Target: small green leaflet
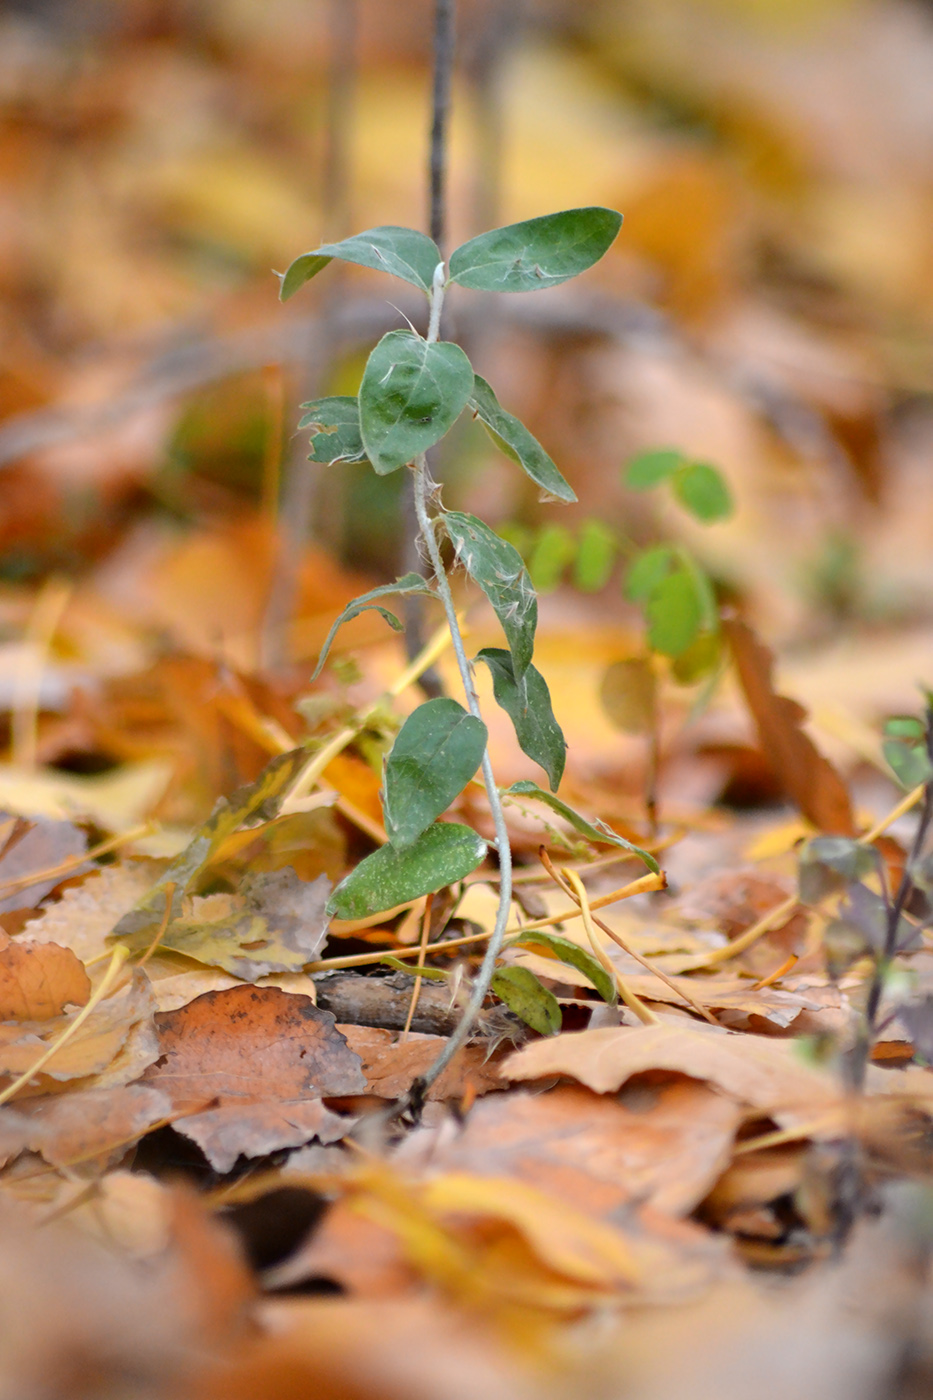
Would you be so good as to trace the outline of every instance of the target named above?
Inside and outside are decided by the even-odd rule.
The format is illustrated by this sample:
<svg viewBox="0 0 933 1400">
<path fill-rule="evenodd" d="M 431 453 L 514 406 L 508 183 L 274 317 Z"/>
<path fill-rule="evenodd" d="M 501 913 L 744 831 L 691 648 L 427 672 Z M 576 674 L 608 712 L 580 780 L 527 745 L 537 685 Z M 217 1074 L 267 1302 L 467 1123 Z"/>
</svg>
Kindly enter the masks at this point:
<svg viewBox="0 0 933 1400">
<path fill-rule="evenodd" d="M 504 649 L 483 648 L 474 659 L 484 662 L 491 671 L 495 701 L 511 718 L 519 744 L 524 753 L 543 768 L 554 791 L 558 788 L 563 772 L 566 756 L 566 741 L 553 713 L 548 687 L 543 677 L 534 666 L 529 666 L 521 682 L 516 681 L 510 653 Z"/>
<path fill-rule="evenodd" d="M 850 884 L 878 871 L 879 855 L 873 848 L 861 844 L 851 838 L 834 836 L 812 838 L 800 849 L 798 877 L 801 902 L 814 905 L 827 895 L 844 889 Z"/>
<path fill-rule="evenodd" d="M 667 575 L 654 589 L 647 601 L 645 610 L 649 626 L 648 633 L 649 643 L 653 650 L 674 658 L 686 651 L 698 635 L 703 619 L 703 601 L 698 594 L 695 578 L 687 568 L 682 567 Z"/>
<path fill-rule="evenodd" d="M 440 252 L 432 240 L 422 233 L 400 226 L 379 226 L 335 244 L 326 244 L 295 259 L 283 276 L 279 298 L 285 302 L 302 286 L 335 259 L 386 272 L 412 284 L 429 295 L 435 269 L 441 261 Z"/>
<path fill-rule="evenodd" d="M 882 750 L 885 759 L 903 788 L 908 791 L 930 780 L 933 775 L 933 769 L 925 748 L 889 738 L 883 741 Z"/>
<path fill-rule="evenodd" d="M 475 375 L 473 392 L 468 405 L 484 425 L 502 452 L 523 468 L 527 475 L 550 496 L 569 503 L 577 501 L 577 497 L 552 460 L 521 421 L 503 409 L 490 385 L 480 375 Z"/>
<path fill-rule="evenodd" d="M 517 550 L 474 516 L 457 512 L 446 512 L 443 518 L 446 529 L 460 562 L 484 592 L 499 618 L 509 644 L 516 678 L 521 679 L 531 663 L 537 619 L 537 600 L 529 575 Z"/>
<path fill-rule="evenodd" d="M 398 850 L 407 849 L 445 811 L 474 775 L 482 760 L 487 740 L 487 726 L 452 699 L 438 697 L 423 704 L 408 717 L 397 736 L 385 765 L 384 811 L 386 831 L 393 846 Z"/>
<path fill-rule="evenodd" d="M 360 427 L 364 449 L 376 472 L 384 476 L 407 464 L 443 437 L 465 408 L 473 388 L 474 375 L 467 356 L 459 346 L 449 342 L 430 343 L 409 330 L 387 332 L 371 352 L 362 379 L 359 396 Z"/>
<path fill-rule="evenodd" d="M 666 546 L 654 546 L 639 554 L 629 568 L 624 587 L 625 595 L 632 601 L 640 602 L 649 597 L 660 583 L 670 572 L 674 564 L 674 551 Z"/>
<path fill-rule="evenodd" d="M 679 450 L 666 448 L 646 451 L 639 454 L 629 462 L 624 475 L 625 484 L 632 490 L 649 490 L 673 476 L 682 466 L 685 460 L 684 456 Z"/>
<path fill-rule="evenodd" d="M 528 573 L 539 594 L 552 591 L 558 587 L 568 566 L 577 554 L 577 543 L 572 534 L 565 526 L 550 522 L 542 528 L 528 556 Z"/>
<path fill-rule="evenodd" d="M 392 583 L 375 588 L 351 601 L 343 610 L 332 625 L 319 655 L 311 680 L 315 680 L 320 673 L 339 627 L 369 609 L 377 610 L 395 631 L 403 631 L 403 625 L 395 615 L 372 600 L 391 594 L 422 594 L 432 597 L 436 596 L 426 580 L 414 573 L 408 573 Z"/>
<path fill-rule="evenodd" d="M 605 254 L 617 235 L 623 216 L 612 210 L 600 207 L 587 207 L 563 211 L 528 220 L 479 235 L 455 250 L 449 261 L 450 281 L 473 289 L 504 292 L 524 292 L 555 286 L 587 270 Z"/>
<path fill-rule="evenodd" d="M 676 475 L 673 482 L 674 493 L 683 506 L 702 522 L 711 523 L 725 519 L 733 512 L 733 500 L 728 487 L 721 473 L 709 463 L 694 462 L 683 467 Z"/>
<path fill-rule="evenodd" d="M 619 548 L 616 533 L 599 520 L 591 518 L 584 522 L 580 532 L 577 557 L 574 568 L 574 583 L 577 588 L 585 592 L 598 592 L 608 583 Z"/>
<path fill-rule="evenodd" d="M 501 792 L 503 796 L 527 797 L 544 803 L 565 820 L 578 832 L 589 840 L 598 843 L 615 845 L 639 857 L 653 873 L 658 873 L 659 867 L 655 858 L 616 833 L 599 819 L 590 822 L 552 793 L 544 790 L 530 780 L 521 780 Z"/>
<path fill-rule="evenodd" d="M 529 969 L 517 965 L 497 969 L 492 978 L 490 989 L 509 1009 L 541 1036 L 553 1035 L 560 1031 L 562 1022 L 560 1007 L 554 996 Z"/>
<path fill-rule="evenodd" d="M 508 940 L 506 947 L 522 947 L 532 951 L 542 948 L 559 961 L 573 967 L 587 978 L 606 1003 L 613 1004 L 617 996 L 615 984 L 605 969 L 590 953 L 569 939 L 544 931 L 532 930 Z"/>
<path fill-rule="evenodd" d="M 436 823 L 430 827 L 409 847 L 400 852 L 390 845 L 382 847 L 359 863 L 334 890 L 327 906 L 328 915 L 344 920 L 354 920 L 392 908 L 461 880 L 481 864 L 487 853 L 486 842 L 470 828 L 457 823 Z"/>
<path fill-rule="evenodd" d="M 300 405 L 309 411 L 303 416 L 298 425 L 299 430 L 312 429 L 310 461 L 328 464 L 339 462 L 360 462 L 366 460 L 360 431 L 359 408 L 356 396 L 331 396 Z"/>
</svg>

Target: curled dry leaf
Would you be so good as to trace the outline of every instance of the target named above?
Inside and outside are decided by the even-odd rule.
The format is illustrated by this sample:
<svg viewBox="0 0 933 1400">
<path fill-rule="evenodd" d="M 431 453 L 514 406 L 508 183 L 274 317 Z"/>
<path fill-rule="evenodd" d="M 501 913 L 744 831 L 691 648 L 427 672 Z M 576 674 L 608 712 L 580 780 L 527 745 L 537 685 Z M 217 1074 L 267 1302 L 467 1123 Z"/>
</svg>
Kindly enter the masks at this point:
<svg viewBox="0 0 933 1400">
<path fill-rule="evenodd" d="M 854 836 L 855 826 L 849 793 L 837 770 L 817 749 L 801 726 L 808 713 L 795 700 L 776 694 L 772 680 L 774 656 L 745 622 L 733 617 L 724 620 L 723 625 L 732 650 L 741 684 L 757 727 L 761 745 L 778 779 L 801 812 L 821 832 Z"/>
<path fill-rule="evenodd" d="M 101 1002 L 70 1040 L 64 1043 L 43 1067 L 37 1079 L 40 1086 L 48 1080 L 67 1081 L 100 1074 L 110 1066 L 127 1041 L 133 1028 L 151 1018 L 154 1008 L 151 986 L 144 972 L 136 971 L 130 984 L 115 995 Z M 15 1077 L 27 1071 L 62 1033 L 79 1012 L 42 1022 L 0 1026 L 0 1074 Z M 27 1095 L 35 1090 L 28 1086 L 22 1093 Z"/>
<path fill-rule="evenodd" d="M 19 839 L 6 847 L 0 862 L 0 914 L 17 909 L 35 908 L 63 877 L 55 877 L 6 893 L 2 888 L 12 882 L 54 867 L 71 857 L 81 855 L 87 850 L 87 835 L 70 822 L 39 818 Z M 88 868 L 85 864 L 69 872 L 72 877 Z"/>
<path fill-rule="evenodd" d="M 647 1203 L 673 1214 L 687 1214 L 701 1201 L 729 1161 L 732 1141 L 742 1115 L 736 1102 L 699 1083 L 653 1085 L 633 1092 L 627 1101 L 601 1096 L 579 1086 L 561 1086 L 545 1094 L 501 1094 L 488 1097 L 474 1107 L 462 1128 L 447 1121 L 438 1128 L 425 1128 L 402 1145 L 396 1157 L 409 1168 L 515 1177 L 590 1214 L 609 1219 L 630 1202 Z"/>
<path fill-rule="evenodd" d="M 15 942 L 0 931 L 0 1021 L 46 1021 L 61 1014 L 67 1006 L 83 1006 L 90 997 L 91 984 L 83 964 L 71 950 L 54 944 L 36 944 L 21 940 Z"/>
<path fill-rule="evenodd" d="M 177 1120 L 174 1125 L 176 1130 L 197 1144 L 215 1171 L 225 1173 L 231 1170 L 239 1158 L 259 1158 L 285 1148 L 299 1147 L 313 1140 L 326 1144 L 338 1141 L 350 1131 L 358 1120 L 339 1115 L 327 1109 L 318 1097 L 291 1102 L 262 1102 L 246 1105 L 240 1103 L 212 1109 Z"/>
<path fill-rule="evenodd" d="M 814 1116 L 833 1108 L 839 1096 L 831 1075 L 804 1064 L 792 1042 L 722 1031 L 707 1026 L 663 1025 L 611 1028 L 573 1033 L 535 1042 L 510 1055 L 499 1069 L 503 1077 L 515 1080 L 536 1079 L 560 1073 L 577 1080 L 598 1093 L 616 1093 L 631 1077 L 650 1071 L 662 1070 L 709 1082 L 744 1103 L 775 1116 L 802 1110 Z"/>
<path fill-rule="evenodd" d="M 366 1082 L 359 1059 L 336 1028 L 334 1016 L 318 1008 L 308 997 L 286 993 L 276 988 L 243 986 L 203 994 L 180 1009 L 156 1016 L 161 1056 L 158 1062 L 147 1070 L 143 1081 L 164 1091 L 177 1109 L 200 1110 L 207 1097 L 220 1103 L 279 1102 L 325 1095 L 341 1096 L 366 1092 Z"/>
<path fill-rule="evenodd" d="M 50 1165 L 60 1168 L 72 1167 L 96 1159 L 122 1156 L 148 1131 L 171 1117 L 171 1106 L 167 1097 L 157 1090 L 139 1085 L 129 1085 L 111 1089 L 79 1090 L 26 1101 L 14 1108 L 0 1109 L 0 1154 L 8 1161 L 23 1151 L 39 1152 Z"/>
</svg>

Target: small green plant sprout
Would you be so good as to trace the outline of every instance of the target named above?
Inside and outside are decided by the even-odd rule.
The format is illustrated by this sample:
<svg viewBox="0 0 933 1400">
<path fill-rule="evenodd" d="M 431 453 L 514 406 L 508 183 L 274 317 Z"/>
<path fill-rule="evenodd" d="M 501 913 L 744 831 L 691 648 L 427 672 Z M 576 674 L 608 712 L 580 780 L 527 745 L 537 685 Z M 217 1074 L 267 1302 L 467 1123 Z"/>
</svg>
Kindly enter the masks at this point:
<svg viewBox="0 0 933 1400">
<path fill-rule="evenodd" d="M 437 601 L 445 612 L 467 706 L 445 696 L 425 702 L 406 719 L 384 764 L 383 802 L 388 844 L 363 860 L 333 891 L 327 909 L 332 916 L 355 920 L 462 881 L 488 857 L 487 842 L 465 824 L 438 820 L 480 769 L 493 821 L 499 868 L 499 903 L 495 927 L 462 1020 L 415 1093 L 415 1103 L 468 1037 L 490 988 L 526 1022 L 545 1034 L 559 1029 L 559 1011 L 552 995 L 525 969 L 497 967 L 511 903 L 511 856 L 501 794 L 492 771 L 470 658 L 466 654 L 440 546 L 448 540 L 456 563 L 483 592 L 501 624 L 507 646 L 483 649 L 475 658 L 490 670 L 495 700 L 511 718 L 521 749 L 546 775 L 550 792 L 527 780 L 519 785 L 522 798 L 555 804 L 567 751 L 544 678 L 532 663 L 538 606 L 534 585 L 517 550 L 477 517 L 444 508 L 424 456 L 466 411 L 480 420 L 499 448 L 551 498 L 568 503 L 577 498 L 549 456 L 522 423 L 501 406 L 492 387 L 475 372 L 461 346 L 439 338 L 444 297 L 451 285 L 486 292 L 526 292 L 554 287 L 587 270 L 605 254 L 618 233 L 622 216 L 608 208 L 592 207 L 562 211 L 484 233 L 454 250 L 446 266 L 434 241 L 420 232 L 395 226 L 379 227 L 298 257 L 281 279 L 284 301 L 335 259 L 386 272 L 416 286 L 429 301 L 427 335 L 408 328 L 387 332 L 370 353 L 357 397 L 324 398 L 306 405 L 302 426 L 312 431 L 312 460 L 328 463 L 368 461 L 381 476 L 403 469 L 413 472 L 419 543 L 431 566 L 431 578 L 410 573 L 355 600 L 336 621 L 318 660 L 320 671 L 338 625 L 367 608 L 375 608 L 396 631 L 403 625 L 384 604 L 386 596 L 419 593 Z M 585 823 L 594 838 L 630 850 L 656 871 L 655 860 L 608 829 Z"/>
</svg>

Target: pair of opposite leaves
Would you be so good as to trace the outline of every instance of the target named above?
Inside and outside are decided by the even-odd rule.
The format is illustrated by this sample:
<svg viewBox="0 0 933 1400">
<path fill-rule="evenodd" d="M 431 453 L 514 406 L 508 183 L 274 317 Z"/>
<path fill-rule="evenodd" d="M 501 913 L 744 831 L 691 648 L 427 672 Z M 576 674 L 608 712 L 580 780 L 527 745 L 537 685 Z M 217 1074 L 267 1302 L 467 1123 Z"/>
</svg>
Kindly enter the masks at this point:
<svg viewBox="0 0 933 1400">
<path fill-rule="evenodd" d="M 343 396 L 314 401 L 299 427 L 317 429 L 317 436 L 331 439 L 313 444 L 312 461 L 370 461 L 379 475 L 394 472 L 440 440 L 468 405 L 501 447 L 549 494 L 568 502 L 577 498 L 552 461 L 520 421 L 503 410 L 489 384 L 474 372 L 464 351 L 452 342 L 429 342 L 410 330 L 386 334 L 369 356 L 358 398 Z M 520 292 L 558 285 L 592 266 L 606 251 L 618 232 L 622 217 L 614 211 L 595 207 L 565 211 L 492 231 L 461 245 L 450 258 L 448 281 L 478 290 Z M 299 257 L 283 276 L 281 294 L 284 301 L 335 258 L 389 273 L 413 284 L 431 298 L 435 275 L 444 269 L 437 245 L 423 233 L 393 226 L 382 226 Z"/>
</svg>

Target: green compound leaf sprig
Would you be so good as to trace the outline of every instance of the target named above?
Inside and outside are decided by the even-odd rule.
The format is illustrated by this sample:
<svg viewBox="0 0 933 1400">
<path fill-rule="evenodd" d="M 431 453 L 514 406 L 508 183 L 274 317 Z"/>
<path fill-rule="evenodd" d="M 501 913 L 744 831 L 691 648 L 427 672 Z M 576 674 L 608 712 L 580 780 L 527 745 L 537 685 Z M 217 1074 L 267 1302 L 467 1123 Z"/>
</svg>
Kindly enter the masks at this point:
<svg viewBox="0 0 933 1400">
<path fill-rule="evenodd" d="M 402 624 L 382 603 L 383 595 L 428 593 L 444 606 L 467 706 L 447 697 L 428 701 L 406 719 L 385 762 L 383 800 L 387 844 L 360 862 L 332 892 L 327 912 L 342 919 L 366 918 L 462 880 L 486 859 L 489 844 L 469 827 L 442 818 L 480 768 L 494 827 L 500 894 L 495 927 L 461 1022 L 413 1093 L 422 1096 L 468 1037 L 489 990 L 541 1035 L 560 1029 L 560 1005 L 526 967 L 497 968 L 511 903 L 511 851 L 470 663 L 466 655 L 441 548 L 444 537 L 452 544 L 455 562 L 484 593 L 500 623 L 508 648 L 486 648 L 477 656 L 491 671 L 495 701 L 511 718 L 522 750 L 548 774 L 550 794 L 530 781 L 514 786 L 512 793 L 549 804 L 590 839 L 624 846 L 654 869 L 654 860 L 601 825 L 588 822 L 554 796 L 563 774 L 566 746 L 544 679 L 533 663 L 538 597 L 519 551 L 474 515 L 443 510 L 424 453 L 444 437 L 465 410 L 480 420 L 502 452 L 551 499 L 570 503 L 577 498 L 553 461 L 525 426 L 500 403 L 492 387 L 475 372 L 460 345 L 439 339 L 444 294 L 451 284 L 485 292 L 526 292 L 556 286 L 587 270 L 607 252 L 619 230 L 622 216 L 610 209 L 591 207 L 558 212 L 487 232 L 457 248 L 446 268 L 433 241 L 417 231 L 384 225 L 334 244 L 325 244 L 295 260 L 282 278 L 281 297 L 286 300 L 334 259 L 385 272 L 419 288 L 429 299 L 429 331 L 395 330 L 382 337 L 367 359 L 358 396 L 330 397 L 307 404 L 301 427 L 312 431 L 311 460 L 331 464 L 368 461 L 381 476 L 406 468 L 413 471 L 420 546 L 432 565 L 433 583 L 413 573 L 353 600 L 335 622 L 318 659 L 319 672 L 339 626 L 367 608 L 376 608 L 394 629 Z M 591 529 L 591 563 L 582 573 L 591 586 L 605 573 L 610 541 Z M 683 488 L 694 508 L 709 509 L 709 484 L 697 479 Z M 602 995 L 600 972 L 586 965 Z M 569 956 L 555 941 L 551 953 Z"/>
</svg>

